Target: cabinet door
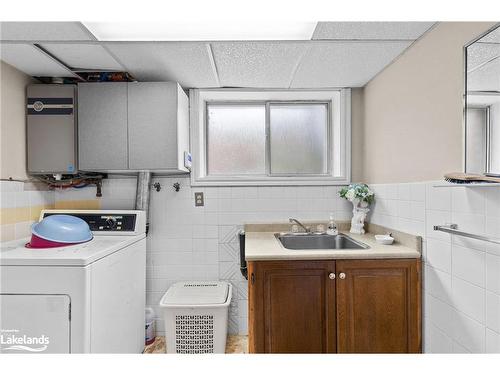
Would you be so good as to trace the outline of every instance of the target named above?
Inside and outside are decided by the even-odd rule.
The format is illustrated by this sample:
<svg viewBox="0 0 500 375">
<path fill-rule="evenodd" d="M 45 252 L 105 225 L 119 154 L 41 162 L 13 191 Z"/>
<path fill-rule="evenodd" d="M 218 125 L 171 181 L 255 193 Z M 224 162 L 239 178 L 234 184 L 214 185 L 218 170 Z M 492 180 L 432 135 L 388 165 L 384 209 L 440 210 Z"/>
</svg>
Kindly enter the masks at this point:
<svg viewBox="0 0 500 375">
<path fill-rule="evenodd" d="M 78 118 L 79 170 L 128 170 L 127 139 L 127 83 L 114 83 L 83 83 L 78 85 Z"/>
<path fill-rule="evenodd" d="M 128 83 L 128 109 L 129 145 L 129 168 L 135 170 L 166 169 L 177 169 L 177 84 L 172 82 L 164 82 L 160 83 Z"/>
<path fill-rule="evenodd" d="M 334 272 L 335 261 L 262 261 L 249 263 L 249 351 L 255 353 L 332 353 L 336 351 L 335 320 L 335 280 L 329 278 L 329 274 Z"/>
<path fill-rule="evenodd" d="M 421 351 L 421 313 L 420 260 L 341 260 L 336 262 L 337 286 L 337 332 L 338 336 L 337 349 L 339 353 L 416 353 Z"/>
</svg>

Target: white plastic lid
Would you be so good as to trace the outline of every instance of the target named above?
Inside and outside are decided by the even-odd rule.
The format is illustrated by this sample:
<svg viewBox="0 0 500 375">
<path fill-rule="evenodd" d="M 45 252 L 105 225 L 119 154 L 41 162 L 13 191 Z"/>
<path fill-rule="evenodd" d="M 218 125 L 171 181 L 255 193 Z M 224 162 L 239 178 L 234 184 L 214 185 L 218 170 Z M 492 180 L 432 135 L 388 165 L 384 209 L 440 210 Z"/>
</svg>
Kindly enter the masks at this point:
<svg viewBox="0 0 500 375">
<path fill-rule="evenodd" d="M 160 303 L 161 306 L 196 305 L 210 305 L 223 304 L 227 301 L 229 288 L 229 284 L 226 282 L 216 281 L 212 282 L 208 281 L 188 281 L 184 282 L 179 282 L 172 285 L 163 296 Z"/>
</svg>

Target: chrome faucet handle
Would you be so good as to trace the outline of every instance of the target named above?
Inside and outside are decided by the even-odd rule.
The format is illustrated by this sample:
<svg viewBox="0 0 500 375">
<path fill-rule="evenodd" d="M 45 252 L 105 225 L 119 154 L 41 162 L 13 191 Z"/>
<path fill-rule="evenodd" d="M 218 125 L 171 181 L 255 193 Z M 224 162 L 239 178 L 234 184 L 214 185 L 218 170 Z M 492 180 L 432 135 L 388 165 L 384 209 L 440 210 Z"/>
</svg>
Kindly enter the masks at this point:
<svg viewBox="0 0 500 375">
<path fill-rule="evenodd" d="M 292 224 L 294 224 L 294 223 L 303 228 L 306 233 L 311 233 L 311 228 L 304 225 L 301 222 L 294 218 L 289 218 L 289 222 Z"/>
</svg>

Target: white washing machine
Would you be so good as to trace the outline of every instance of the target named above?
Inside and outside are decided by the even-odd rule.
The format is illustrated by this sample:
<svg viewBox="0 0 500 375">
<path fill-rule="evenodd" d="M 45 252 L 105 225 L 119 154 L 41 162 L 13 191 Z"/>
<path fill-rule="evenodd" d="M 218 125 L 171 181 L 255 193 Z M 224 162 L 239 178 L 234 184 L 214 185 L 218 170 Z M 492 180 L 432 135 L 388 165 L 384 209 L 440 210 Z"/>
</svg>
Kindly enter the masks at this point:
<svg viewBox="0 0 500 375">
<path fill-rule="evenodd" d="M 31 249 L 24 247 L 30 238 L 2 243 L 0 254 L 0 353 L 142 353 L 144 346 L 145 272 L 146 262 L 145 211 L 107 210 L 43 210 L 40 219 L 49 215 L 65 213 L 79 217 L 88 223 L 94 235 L 93 239 L 87 243 L 50 249 Z"/>
</svg>

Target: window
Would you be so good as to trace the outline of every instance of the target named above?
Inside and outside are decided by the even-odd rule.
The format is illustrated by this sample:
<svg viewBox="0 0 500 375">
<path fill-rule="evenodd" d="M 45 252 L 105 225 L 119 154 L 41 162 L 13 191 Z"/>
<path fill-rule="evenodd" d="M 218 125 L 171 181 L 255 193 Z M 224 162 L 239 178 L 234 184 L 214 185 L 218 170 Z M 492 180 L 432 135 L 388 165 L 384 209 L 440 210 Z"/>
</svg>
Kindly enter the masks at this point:
<svg viewBox="0 0 500 375">
<path fill-rule="evenodd" d="M 287 185 L 342 184 L 350 182 L 350 90 L 316 91 L 294 90 L 282 91 L 205 90 L 190 90 L 191 108 L 191 131 L 193 162 L 192 185 Z"/>
<path fill-rule="evenodd" d="M 270 175 L 326 175 L 328 171 L 329 126 L 328 115 L 328 103 L 313 103 L 301 104 L 282 103 L 269 105 L 269 131 Z"/>
<path fill-rule="evenodd" d="M 265 122 L 266 114 L 264 105 L 220 104 L 207 104 L 207 172 L 208 176 L 226 175 L 226 176 L 247 174 L 252 175 L 265 175 L 266 135 Z"/>
</svg>

